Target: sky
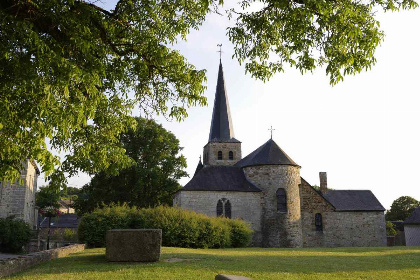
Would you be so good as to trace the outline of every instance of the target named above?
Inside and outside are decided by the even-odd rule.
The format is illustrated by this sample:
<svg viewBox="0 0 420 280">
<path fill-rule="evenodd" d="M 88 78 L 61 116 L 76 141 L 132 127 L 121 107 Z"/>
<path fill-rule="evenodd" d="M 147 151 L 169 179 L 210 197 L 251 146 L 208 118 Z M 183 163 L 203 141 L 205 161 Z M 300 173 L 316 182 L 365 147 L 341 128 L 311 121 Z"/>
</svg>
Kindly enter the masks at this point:
<svg viewBox="0 0 420 280">
<path fill-rule="evenodd" d="M 217 44 L 223 44 L 222 60 L 235 137 L 242 142 L 242 155 L 246 156 L 270 139 L 270 125 L 274 128 L 273 139 L 301 168 L 301 176 L 310 183 L 319 185 L 319 172 L 327 172 L 329 187 L 339 190 L 369 189 L 373 192 L 385 208 L 389 209 L 394 199 L 406 194 L 420 200 L 420 182 L 416 179 L 420 166 L 420 112 L 419 108 L 420 102 L 420 72 L 418 68 L 420 64 L 420 9 L 395 13 L 378 13 L 378 18 L 386 35 L 385 39 L 376 52 L 377 64 L 369 71 L 353 76 L 346 76 L 344 82 L 332 87 L 323 67 L 302 76 L 298 70 L 286 69 L 285 73 L 276 74 L 266 83 L 254 79 L 245 73 L 245 68 L 232 58 L 233 48 L 226 34 L 226 27 L 231 25 L 227 17 L 214 14 L 210 15 L 198 31 L 194 30 L 187 36 L 187 41 L 178 43 L 175 47 L 198 69 L 207 69 L 207 88 L 205 95 L 208 101 L 208 107 L 195 107 L 188 110 L 189 116 L 183 122 L 169 121 L 157 115 L 156 120 L 179 139 L 188 163 L 187 171 L 191 176 L 194 172 L 204 145 L 207 144 L 216 86 L 219 57 Z M 90 177 L 84 173 L 69 179 L 69 185 L 79 187 L 90 181 Z M 111 10 L 116 1 L 108 1 L 101 4 Z M 179 181 L 183 186 L 191 178 L 183 178 Z M 37 185 L 44 185 L 42 174 Z M 132 113 L 137 116 L 140 111 L 136 110 Z"/>
</svg>

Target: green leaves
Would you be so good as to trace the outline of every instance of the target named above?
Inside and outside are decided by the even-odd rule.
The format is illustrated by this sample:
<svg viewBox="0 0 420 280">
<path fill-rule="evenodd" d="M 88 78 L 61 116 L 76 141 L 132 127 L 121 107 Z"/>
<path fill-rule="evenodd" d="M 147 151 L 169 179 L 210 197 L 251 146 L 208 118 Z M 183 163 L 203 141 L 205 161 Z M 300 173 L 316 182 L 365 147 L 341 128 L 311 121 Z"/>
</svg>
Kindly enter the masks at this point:
<svg viewBox="0 0 420 280">
<path fill-rule="evenodd" d="M 387 211 L 385 216 L 387 221 L 403 221 L 409 217 L 414 210 L 415 208 L 420 206 L 420 202 L 413 198 L 409 196 L 402 196 L 395 200 L 394 200 L 389 211 Z"/>
<path fill-rule="evenodd" d="M 134 164 L 119 144 L 119 136 L 135 124 L 130 111 L 137 105 L 145 113 L 151 112 L 162 114 L 181 120 L 187 116 L 186 109 L 191 106 L 207 104 L 204 95 L 205 70 L 197 70 L 181 55 L 169 47 L 180 37 L 185 37 L 191 28 L 198 28 L 209 9 L 209 1 L 118 1 L 114 11 L 110 12 L 88 2 L 51 0 L 25 1 L 7 0 L 0 3 L 0 71 L 1 75 L 0 90 L 0 179 L 13 179 L 19 177 L 20 162 L 26 158 L 35 159 L 41 166 L 46 175 L 55 180 L 65 180 L 64 174 L 73 175 L 79 171 L 94 173 L 105 169 L 115 174 L 118 170 Z M 53 149 L 65 157 L 59 158 L 52 155 Z"/>
<path fill-rule="evenodd" d="M 18 178 L 22 159 L 31 158 L 38 162 L 47 176 L 65 179 L 64 172 L 73 175 L 79 171 L 94 173 L 106 169 L 113 173 L 133 163 L 120 146 L 117 137 L 135 124 L 130 111 L 138 106 L 144 115 L 155 113 L 181 120 L 187 116 L 189 106 L 206 105 L 204 93 L 205 70 L 198 70 L 171 46 L 180 39 L 185 39 L 190 29 L 197 29 L 204 20 L 207 13 L 218 10 L 224 1 L 194 0 L 146 0 L 118 1 L 113 11 L 107 11 L 87 1 L 38 0 L 34 1 L 5 0 L 0 3 L 0 179 L 13 180 Z M 366 1 L 344 0 L 241 0 L 238 9 L 232 9 L 228 15 L 236 24 L 227 30 L 235 49 L 234 55 L 254 77 L 266 81 L 275 73 L 283 71 L 289 65 L 303 73 L 324 65 L 331 84 L 336 84 L 346 76 L 371 68 L 375 63 L 375 50 L 384 37 L 374 13 L 378 9 L 389 10 L 410 9 L 418 7 L 414 0 L 370 0 Z M 53 156 L 52 149 L 61 154 L 63 158 Z M 254 9 L 257 3 L 263 3 L 262 8 Z"/>
<path fill-rule="evenodd" d="M 228 34 L 235 47 L 234 57 L 241 63 L 245 63 L 245 70 L 251 73 L 253 77 L 266 81 L 275 73 L 283 71 L 286 65 L 296 68 L 302 73 L 314 70 L 318 66 L 326 65 L 326 71 L 332 85 L 342 81 L 345 75 L 354 74 L 371 68 L 376 62 L 374 55 L 376 48 L 384 38 L 384 34 L 379 28 L 379 23 L 375 18 L 375 11 L 379 8 L 386 10 L 412 9 L 418 6 L 416 2 L 412 0 L 397 1 L 393 0 L 374 0 L 366 1 L 342 0 L 315 0 L 280 1 L 268 0 L 261 1 L 251 0 L 241 0 L 243 10 L 231 9 L 229 16 L 236 19 L 235 26 L 228 28 Z M 256 11 L 248 11 L 247 8 L 256 3 L 262 3 L 264 7 Z"/>
<path fill-rule="evenodd" d="M 184 156 L 180 154 L 182 149 L 179 145 L 179 140 L 170 132 L 165 130 L 162 126 L 151 120 L 140 118 L 136 118 L 136 127 L 120 135 L 120 141 L 122 148 L 127 156 L 135 163 L 126 169 L 118 170 L 118 166 L 115 162 L 108 167 L 118 171 L 118 175 L 114 176 L 109 174 L 110 172 L 102 172 L 95 174 L 90 183 L 86 185 L 82 188 L 82 193 L 76 203 L 76 208 L 79 212 L 83 213 L 91 211 L 98 205 L 112 203 L 126 203 L 131 206 L 146 207 L 150 207 L 163 204 L 172 205 L 172 196 L 180 187 L 177 180 L 188 175 L 185 171 L 186 165 L 186 160 Z"/>
</svg>

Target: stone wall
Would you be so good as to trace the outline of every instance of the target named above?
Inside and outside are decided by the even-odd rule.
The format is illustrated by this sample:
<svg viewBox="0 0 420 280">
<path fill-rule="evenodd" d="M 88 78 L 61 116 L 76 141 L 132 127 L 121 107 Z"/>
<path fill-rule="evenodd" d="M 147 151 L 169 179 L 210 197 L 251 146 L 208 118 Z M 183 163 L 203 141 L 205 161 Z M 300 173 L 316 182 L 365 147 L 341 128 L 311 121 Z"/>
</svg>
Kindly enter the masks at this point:
<svg viewBox="0 0 420 280">
<path fill-rule="evenodd" d="M 31 267 L 56 258 L 61 258 L 66 256 L 70 254 L 80 252 L 84 250 L 85 246 L 84 244 L 76 244 L 60 248 L 43 251 L 4 260 L 0 260 L 0 278 L 5 277 L 9 275 L 23 271 Z"/>
<path fill-rule="evenodd" d="M 241 143 L 223 142 L 210 142 L 204 146 L 203 151 L 204 165 L 214 165 L 231 166 L 238 162 L 242 158 L 241 151 Z M 220 150 L 222 153 L 222 160 L 218 160 L 218 153 Z M 233 160 L 229 160 L 229 153 L 231 150 L 233 153 Z"/>
<path fill-rule="evenodd" d="M 327 213 L 325 218 L 326 222 L 326 238 L 325 247 L 355 247 L 386 246 L 386 239 L 385 218 L 383 212 L 336 212 L 332 213 Z"/>
<path fill-rule="evenodd" d="M 386 236 L 384 212 L 335 212 L 334 207 L 330 204 L 303 179 L 300 187 L 302 211 L 302 219 L 303 247 L 345 247 L 386 246 Z M 317 231 L 315 224 L 315 216 L 318 212 L 322 215 L 323 231 Z"/>
<path fill-rule="evenodd" d="M 301 181 L 300 174 L 300 167 L 284 165 L 265 165 L 263 166 L 257 166 L 245 167 L 244 170 L 247 179 L 258 187 L 263 190 L 262 217 L 262 235 L 263 241 L 262 245 L 265 247 L 302 247 L 302 234 L 301 219 L 300 202 L 299 185 Z M 276 193 L 279 188 L 283 188 L 286 192 L 287 204 L 287 213 L 282 213 L 277 210 L 277 198 Z"/>
<path fill-rule="evenodd" d="M 315 213 L 302 212 L 303 235 L 304 247 L 355 247 L 386 246 L 386 235 L 384 214 L 381 212 L 326 212 L 322 213 L 323 223 L 323 231 L 315 231 Z"/>
<path fill-rule="evenodd" d="M 315 214 L 320 213 L 324 219 L 326 213 L 334 212 L 335 211 L 334 207 L 321 196 L 316 190 L 311 187 L 309 183 L 302 179 L 300 187 L 301 208 L 302 230 L 302 237 L 303 247 L 324 247 L 325 241 L 325 234 L 321 231 L 316 231 L 315 222 Z M 325 227 L 326 221 L 323 221 Z"/>
<path fill-rule="evenodd" d="M 32 163 L 27 159 L 23 164 L 21 175 L 22 181 L 18 180 L 12 183 L 8 183 L 0 182 L 0 217 L 14 216 L 17 218 L 22 219 L 35 228 L 37 224 L 37 213 L 35 207 L 35 195 L 37 188 L 37 172 Z"/>
<path fill-rule="evenodd" d="M 252 242 L 252 246 L 261 246 L 262 239 L 261 232 L 261 218 L 262 210 L 261 205 L 262 201 L 260 192 L 237 192 L 215 191 L 178 191 L 174 197 L 174 206 L 205 214 L 211 217 L 217 217 L 216 209 L 217 203 L 219 199 L 225 198 L 229 200 L 232 208 L 231 215 L 231 219 L 239 218 L 249 223 L 254 232 Z"/>
</svg>

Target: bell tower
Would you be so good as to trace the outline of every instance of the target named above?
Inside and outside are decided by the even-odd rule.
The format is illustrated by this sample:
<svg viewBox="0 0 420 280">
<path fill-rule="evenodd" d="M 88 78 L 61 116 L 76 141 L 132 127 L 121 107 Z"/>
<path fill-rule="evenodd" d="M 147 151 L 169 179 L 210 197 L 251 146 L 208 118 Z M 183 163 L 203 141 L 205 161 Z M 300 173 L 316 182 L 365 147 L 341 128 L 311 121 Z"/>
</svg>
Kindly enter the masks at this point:
<svg viewBox="0 0 420 280">
<path fill-rule="evenodd" d="M 233 165 L 242 158 L 241 151 L 241 142 L 234 138 L 234 133 L 225 83 L 224 78 L 223 67 L 220 59 L 218 76 L 213 111 L 208 144 L 205 145 L 203 150 L 204 166 L 209 165 L 216 165 L 229 166 Z"/>
</svg>

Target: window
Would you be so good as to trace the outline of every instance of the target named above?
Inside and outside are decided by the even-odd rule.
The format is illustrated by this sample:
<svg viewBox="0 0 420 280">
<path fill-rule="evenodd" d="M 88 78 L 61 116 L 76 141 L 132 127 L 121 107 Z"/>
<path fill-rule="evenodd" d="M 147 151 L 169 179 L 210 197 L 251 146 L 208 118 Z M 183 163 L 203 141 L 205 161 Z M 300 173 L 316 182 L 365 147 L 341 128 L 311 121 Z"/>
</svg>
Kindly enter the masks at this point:
<svg viewBox="0 0 420 280">
<path fill-rule="evenodd" d="M 216 208 L 217 215 L 218 217 L 223 216 L 221 217 L 231 218 L 231 205 L 230 201 L 225 198 L 223 198 L 218 200 Z"/>
<path fill-rule="evenodd" d="M 233 152 L 231 151 L 229 151 L 229 160 L 233 160 Z"/>
<path fill-rule="evenodd" d="M 315 216 L 315 225 L 316 231 L 323 231 L 323 227 L 322 216 L 320 213 L 316 213 Z"/>
<path fill-rule="evenodd" d="M 227 200 L 224 206 L 225 206 L 225 217 L 230 219 L 231 217 L 231 204 L 229 200 Z"/>
<path fill-rule="evenodd" d="M 278 212 L 285 213 L 287 213 L 287 199 L 285 190 L 283 188 L 279 188 L 276 193 L 277 197 L 277 208 Z"/>
<path fill-rule="evenodd" d="M 222 200 L 219 200 L 217 203 L 216 212 L 217 210 L 217 215 L 218 217 L 223 215 L 223 204 Z"/>
<path fill-rule="evenodd" d="M 218 160 L 222 160 L 222 151 L 218 151 Z"/>
</svg>

